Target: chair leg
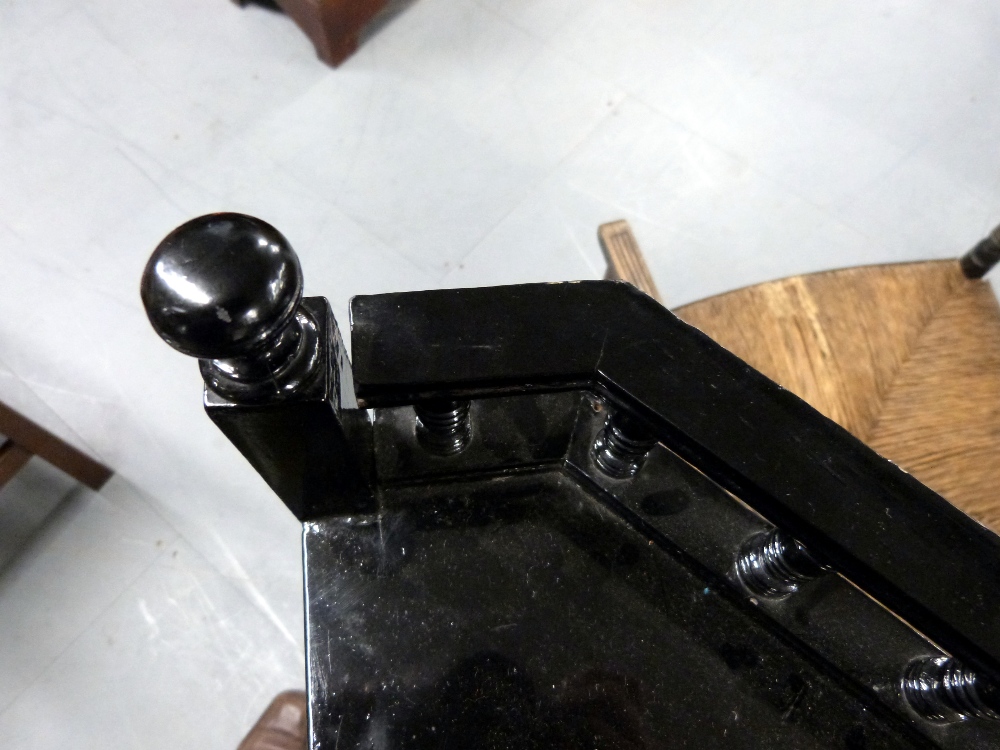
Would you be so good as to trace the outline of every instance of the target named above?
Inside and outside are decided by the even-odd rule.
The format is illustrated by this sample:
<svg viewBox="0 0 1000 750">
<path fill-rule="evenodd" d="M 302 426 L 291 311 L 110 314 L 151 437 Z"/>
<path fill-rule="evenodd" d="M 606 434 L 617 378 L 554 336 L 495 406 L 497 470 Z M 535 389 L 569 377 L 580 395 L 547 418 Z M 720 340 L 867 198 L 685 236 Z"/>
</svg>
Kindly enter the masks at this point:
<svg viewBox="0 0 1000 750">
<path fill-rule="evenodd" d="M 29 459 L 33 453 L 92 489 L 99 490 L 114 473 L 109 468 L 91 458 L 4 404 L 0 401 L 0 434 L 5 435 L 14 446 L 11 450 L 26 451 Z M 21 467 L 28 459 L 24 458 Z M 9 461 L 16 462 L 14 457 Z"/>
<path fill-rule="evenodd" d="M 306 750 L 308 739 L 307 716 L 307 699 L 305 693 L 298 691 L 288 691 L 278 695 L 267 708 L 251 731 L 239 746 L 238 750 Z"/>
<path fill-rule="evenodd" d="M 337 66 L 345 60 L 357 49 L 359 37 L 363 30 L 387 6 L 388 0 L 273 0 L 235 0 L 239 5 L 258 4 L 275 5 L 291 18 L 313 42 L 318 56 L 332 66 Z"/>
<path fill-rule="evenodd" d="M 598 231 L 599 241 L 607 262 L 607 271 L 604 278 L 610 280 L 621 280 L 626 281 L 662 304 L 662 299 L 646 263 L 642 252 L 628 222 L 624 219 L 600 225 Z"/>
</svg>

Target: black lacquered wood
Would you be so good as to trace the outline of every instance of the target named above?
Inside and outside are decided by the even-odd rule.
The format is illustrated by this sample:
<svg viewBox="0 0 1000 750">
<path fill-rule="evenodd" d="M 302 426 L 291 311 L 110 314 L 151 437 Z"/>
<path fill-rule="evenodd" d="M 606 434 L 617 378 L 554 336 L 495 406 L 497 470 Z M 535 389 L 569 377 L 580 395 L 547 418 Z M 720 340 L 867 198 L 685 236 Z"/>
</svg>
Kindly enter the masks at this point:
<svg viewBox="0 0 1000 750">
<path fill-rule="evenodd" d="M 284 236 L 269 224 L 253 217 L 234 213 L 218 213 L 195 218 L 175 229 L 157 247 L 148 262 L 141 283 L 141 295 L 150 321 L 161 338 L 183 353 L 205 359 L 226 359 L 250 354 L 265 347 L 289 325 L 302 298 L 302 274 L 297 257 Z"/>
<path fill-rule="evenodd" d="M 738 606 L 723 592 L 724 582 L 704 579 L 624 522 L 563 472 L 550 471 L 395 488 L 384 491 L 390 508 L 377 517 L 327 518 L 305 526 L 308 662 L 313 747 L 329 750 L 460 750 L 660 750 L 701 747 L 723 750 L 826 749 L 928 750 L 936 745 L 799 644 L 794 645 L 751 608 Z M 878 631 L 897 649 L 901 644 L 887 630 Z M 972 750 L 986 750 L 973 734 Z"/>
<path fill-rule="evenodd" d="M 814 554 L 944 647 L 994 680 L 1000 680 L 1000 601 L 995 594 L 1000 575 L 1000 539 L 822 415 L 641 293 L 618 282 L 584 282 L 397 294 L 355 298 L 352 304 L 354 374 L 358 399 L 369 406 L 409 403 L 446 394 L 468 397 L 592 387 L 646 418 L 664 443 L 810 548 Z"/>
</svg>

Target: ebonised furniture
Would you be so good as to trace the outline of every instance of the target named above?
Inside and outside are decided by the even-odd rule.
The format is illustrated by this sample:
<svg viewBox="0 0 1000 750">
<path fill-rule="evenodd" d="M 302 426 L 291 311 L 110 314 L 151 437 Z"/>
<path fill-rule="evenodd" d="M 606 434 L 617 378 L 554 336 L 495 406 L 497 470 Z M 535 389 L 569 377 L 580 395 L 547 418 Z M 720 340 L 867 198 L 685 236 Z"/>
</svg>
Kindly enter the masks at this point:
<svg viewBox="0 0 1000 750">
<path fill-rule="evenodd" d="M 200 359 L 206 412 L 303 523 L 311 748 L 846 748 L 994 748 L 1000 743 L 1000 616 L 1000 538 L 786 390 L 628 284 L 602 281 L 357 296 L 351 304 L 352 363 L 324 298 L 303 298 L 299 261 L 278 230 L 250 216 L 219 214 L 193 220 L 171 233 L 155 251 L 142 278 L 142 297 L 152 325 L 170 345 Z"/>
</svg>

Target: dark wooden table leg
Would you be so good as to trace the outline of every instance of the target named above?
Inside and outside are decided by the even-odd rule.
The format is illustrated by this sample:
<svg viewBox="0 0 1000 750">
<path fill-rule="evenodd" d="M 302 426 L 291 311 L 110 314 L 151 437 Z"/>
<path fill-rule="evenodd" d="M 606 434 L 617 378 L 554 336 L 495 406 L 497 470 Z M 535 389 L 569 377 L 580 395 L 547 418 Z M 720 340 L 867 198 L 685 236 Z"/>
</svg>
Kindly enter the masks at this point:
<svg viewBox="0 0 1000 750">
<path fill-rule="evenodd" d="M 18 445 L 12 440 L 8 440 L 0 446 L 0 489 L 29 461 L 32 456 L 31 452 Z"/>
<path fill-rule="evenodd" d="M 9 439 L 0 450 L 0 486 L 22 467 L 32 455 L 36 455 L 63 471 L 78 481 L 95 490 L 100 489 L 113 474 L 112 470 L 91 458 L 4 404 L 0 402 L 0 433 Z M 14 466 L 13 472 L 8 477 L 4 473 L 4 466 Z"/>
</svg>

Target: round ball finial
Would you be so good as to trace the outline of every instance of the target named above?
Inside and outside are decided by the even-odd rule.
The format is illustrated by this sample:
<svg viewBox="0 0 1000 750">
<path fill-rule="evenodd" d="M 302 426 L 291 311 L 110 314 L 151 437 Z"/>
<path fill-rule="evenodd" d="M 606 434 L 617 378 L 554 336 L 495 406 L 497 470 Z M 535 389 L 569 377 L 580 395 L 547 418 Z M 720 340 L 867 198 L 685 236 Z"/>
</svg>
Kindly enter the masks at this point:
<svg viewBox="0 0 1000 750">
<path fill-rule="evenodd" d="M 175 229 L 157 247 L 146 265 L 141 284 L 141 297 L 149 319 L 157 333 L 169 344 L 183 353 L 203 359 L 228 359 L 247 356 L 266 348 L 292 323 L 302 298 L 303 280 L 298 258 L 282 234 L 264 221 L 239 213 L 217 213 L 196 218 Z"/>
<path fill-rule="evenodd" d="M 288 398 L 307 386 L 321 370 L 322 354 L 319 325 L 302 303 L 303 282 L 300 264 L 288 241 L 273 227 L 257 218 L 235 213 L 217 213 L 193 219 L 171 232 L 157 247 L 146 266 L 141 283 L 141 296 L 150 322 L 161 338 L 179 351 L 198 358 L 205 384 L 219 396 L 246 403 Z"/>
</svg>

